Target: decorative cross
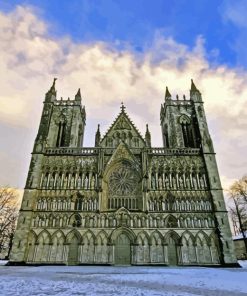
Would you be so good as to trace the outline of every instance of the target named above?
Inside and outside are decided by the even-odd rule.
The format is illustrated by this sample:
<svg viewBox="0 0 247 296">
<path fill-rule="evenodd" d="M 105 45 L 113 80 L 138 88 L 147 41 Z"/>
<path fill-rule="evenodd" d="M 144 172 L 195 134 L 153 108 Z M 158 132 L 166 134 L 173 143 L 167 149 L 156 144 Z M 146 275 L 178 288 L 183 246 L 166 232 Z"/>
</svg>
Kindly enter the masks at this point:
<svg viewBox="0 0 247 296">
<path fill-rule="evenodd" d="M 125 107 L 123 102 L 121 102 L 121 107 L 120 107 L 122 112 L 124 112 L 124 111 L 126 107 Z"/>
</svg>

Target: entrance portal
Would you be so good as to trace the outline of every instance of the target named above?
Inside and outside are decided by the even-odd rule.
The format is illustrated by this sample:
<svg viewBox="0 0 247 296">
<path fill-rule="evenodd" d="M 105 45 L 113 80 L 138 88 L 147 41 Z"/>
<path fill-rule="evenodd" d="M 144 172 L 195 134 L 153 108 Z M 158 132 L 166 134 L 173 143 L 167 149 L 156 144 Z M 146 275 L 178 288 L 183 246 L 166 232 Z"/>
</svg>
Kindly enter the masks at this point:
<svg viewBox="0 0 247 296">
<path fill-rule="evenodd" d="M 126 234 L 122 233 L 117 237 L 115 247 L 115 264 L 120 265 L 130 265 L 131 261 L 131 255 L 130 240 Z"/>
<path fill-rule="evenodd" d="M 74 236 L 71 241 L 69 246 L 68 259 L 68 265 L 77 265 L 78 263 L 78 241 L 76 237 Z"/>
<path fill-rule="evenodd" d="M 175 242 L 172 237 L 170 237 L 168 243 L 168 261 L 169 265 L 176 265 L 178 264 L 177 255 L 177 247 Z"/>
</svg>

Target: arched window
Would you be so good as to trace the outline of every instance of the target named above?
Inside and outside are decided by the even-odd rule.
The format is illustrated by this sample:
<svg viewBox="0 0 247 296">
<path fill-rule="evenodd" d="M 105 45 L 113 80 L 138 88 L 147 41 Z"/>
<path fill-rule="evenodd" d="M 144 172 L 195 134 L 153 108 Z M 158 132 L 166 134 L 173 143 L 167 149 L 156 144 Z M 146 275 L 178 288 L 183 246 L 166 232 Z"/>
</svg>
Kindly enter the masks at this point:
<svg viewBox="0 0 247 296">
<path fill-rule="evenodd" d="M 59 123 L 58 128 L 58 132 L 57 136 L 56 147 L 64 147 L 66 142 L 65 143 L 66 131 L 66 122 L 65 120 L 61 120 Z"/>
<path fill-rule="evenodd" d="M 167 220 L 166 226 L 168 227 L 166 228 L 176 228 L 178 227 L 178 223 L 177 219 L 173 216 L 169 216 Z"/>
<path fill-rule="evenodd" d="M 163 133 L 163 137 L 164 147 L 169 148 L 169 144 L 168 129 L 167 124 L 165 124 L 164 127 Z"/>
<path fill-rule="evenodd" d="M 179 119 L 179 122 L 181 126 L 183 138 L 184 143 L 184 147 L 195 147 L 194 141 L 193 132 L 191 121 L 189 117 L 185 115 L 181 115 Z"/>
<path fill-rule="evenodd" d="M 73 227 L 80 227 L 81 225 L 81 216 L 80 215 L 76 213 L 74 216 L 74 220 L 72 224 Z"/>
<path fill-rule="evenodd" d="M 83 138 L 83 129 L 82 124 L 79 125 L 78 134 L 78 139 L 77 146 L 80 147 L 82 146 Z"/>
<path fill-rule="evenodd" d="M 76 200 L 75 205 L 75 210 L 82 210 L 82 197 L 78 197 Z"/>
</svg>

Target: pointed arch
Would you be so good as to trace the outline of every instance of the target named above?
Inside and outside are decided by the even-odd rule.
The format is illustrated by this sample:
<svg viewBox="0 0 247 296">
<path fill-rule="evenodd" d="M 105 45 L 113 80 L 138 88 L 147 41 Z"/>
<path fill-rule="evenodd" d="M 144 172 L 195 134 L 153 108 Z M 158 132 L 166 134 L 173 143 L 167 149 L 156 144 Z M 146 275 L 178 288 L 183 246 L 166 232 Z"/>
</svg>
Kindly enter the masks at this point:
<svg viewBox="0 0 247 296">
<path fill-rule="evenodd" d="M 66 239 L 65 235 L 61 230 L 57 230 L 57 231 L 53 233 L 51 237 L 52 241 L 52 243 L 50 253 L 50 259 L 49 257 L 50 262 L 58 263 L 62 263 L 64 260 L 64 244 Z"/>
<path fill-rule="evenodd" d="M 178 246 L 179 243 L 180 245 L 181 238 L 176 231 L 172 230 L 169 231 L 165 234 L 164 239 L 165 243 L 168 243 L 169 242 L 169 238 L 172 238 Z"/>
<path fill-rule="evenodd" d="M 82 243 L 84 244 L 89 242 L 91 243 L 92 241 L 94 245 L 96 241 L 96 237 L 95 235 L 91 230 L 87 230 L 82 236 Z"/>
<path fill-rule="evenodd" d="M 45 262 L 49 261 L 49 258 L 48 258 L 51 241 L 51 236 L 49 232 L 45 229 L 39 233 L 37 240 L 36 251 L 35 256 L 35 260 L 33 261 L 40 262 Z"/>
<path fill-rule="evenodd" d="M 136 241 L 137 244 L 142 244 L 142 245 L 146 243 L 146 240 L 149 245 L 150 243 L 150 236 L 148 234 L 145 230 L 143 230 L 137 234 Z"/>
<path fill-rule="evenodd" d="M 120 235 L 122 233 L 126 235 L 130 239 L 130 243 L 133 244 L 136 242 L 136 236 L 134 232 L 130 229 L 126 227 L 119 227 L 121 228 L 114 229 L 111 233 L 109 237 L 109 242 L 114 243 L 115 243 L 115 241 L 118 235 Z"/>
<path fill-rule="evenodd" d="M 208 235 L 202 230 L 201 230 L 197 232 L 195 236 L 196 241 L 198 239 L 203 242 L 206 242 L 207 245 L 211 244 L 210 243 L 210 239 Z"/>
<path fill-rule="evenodd" d="M 39 234 L 37 238 L 37 242 L 39 243 L 43 242 L 41 243 L 46 243 L 50 244 L 51 242 L 51 236 L 49 232 L 45 229 L 43 230 L 42 230 Z"/>
<path fill-rule="evenodd" d="M 195 237 L 189 230 L 185 230 L 181 235 L 181 239 L 185 238 L 188 242 L 189 238 L 195 245 Z"/>
<path fill-rule="evenodd" d="M 71 240 L 75 237 L 77 239 L 78 243 L 81 243 L 82 239 L 81 234 L 75 229 L 71 230 L 66 236 L 65 244 L 66 242 L 66 244 L 70 244 Z"/>
<path fill-rule="evenodd" d="M 193 234 L 189 231 L 187 230 L 183 232 L 181 236 L 181 259 L 184 265 L 185 264 L 196 264 L 197 259 L 196 256 L 196 249 L 195 238 Z"/>
<path fill-rule="evenodd" d="M 102 244 L 100 245 L 107 244 L 108 238 L 108 237 L 107 233 L 103 230 L 101 230 L 97 235 L 96 239 L 95 237 L 97 245 Z"/>
<path fill-rule="evenodd" d="M 68 224 L 74 227 L 80 227 L 82 222 L 81 223 L 82 218 L 80 214 L 78 213 L 73 213 L 69 218 L 68 222 L 70 223 Z"/>
<path fill-rule="evenodd" d="M 27 262 L 33 262 L 34 260 L 34 256 L 35 246 L 37 242 L 37 237 L 38 237 L 36 233 L 35 232 L 31 230 L 28 236 L 28 247 L 27 258 Z"/>
<path fill-rule="evenodd" d="M 65 242 L 66 237 L 64 233 L 62 232 L 64 231 L 62 231 L 59 229 L 55 231 L 51 236 L 51 238 L 52 242 L 54 238 L 57 237 L 62 237 L 64 240 Z"/>
<path fill-rule="evenodd" d="M 97 235 L 95 247 L 95 262 L 100 264 L 107 263 L 108 261 L 108 247 L 109 249 L 108 242 L 108 237 L 107 233 L 103 230 L 101 230 Z"/>
<path fill-rule="evenodd" d="M 36 243 L 37 242 L 38 236 L 33 230 L 31 230 L 28 236 L 28 241 L 32 243 Z"/>
<path fill-rule="evenodd" d="M 207 264 L 212 263 L 212 258 L 210 250 L 210 240 L 208 236 L 204 231 L 200 230 L 196 235 L 195 237 L 196 239 L 196 243 L 198 262 L 201 263 L 205 263 Z"/>
<path fill-rule="evenodd" d="M 210 248 L 212 256 L 212 262 L 218 264 L 219 264 L 220 260 L 219 259 L 219 239 L 215 233 L 213 231 L 210 236 L 209 236 L 211 244 L 210 243 Z"/>
<path fill-rule="evenodd" d="M 137 234 L 136 243 L 136 257 L 137 263 L 142 264 L 148 264 L 150 261 L 150 238 L 147 232 L 143 230 Z"/>
<path fill-rule="evenodd" d="M 96 238 L 94 234 L 91 230 L 88 230 L 83 234 L 82 239 L 82 245 L 83 243 L 82 249 L 82 253 L 81 258 L 82 262 L 86 263 L 90 263 L 90 264 L 94 262 L 94 259 L 95 249 L 97 253 L 97 249 Z M 98 259 L 97 257 L 96 260 Z"/>
<path fill-rule="evenodd" d="M 152 263 L 157 264 L 163 263 L 164 261 L 163 241 L 164 241 L 162 234 L 157 230 L 156 230 L 152 232 L 150 236 L 150 259 Z"/>
<path fill-rule="evenodd" d="M 156 245 L 160 244 L 159 245 L 163 244 L 164 238 L 162 234 L 157 230 L 156 230 L 152 232 L 150 236 L 150 241 L 153 245 L 155 243 Z"/>
<path fill-rule="evenodd" d="M 170 215 L 167 216 L 165 220 L 165 227 L 168 228 L 178 228 L 178 220 L 175 216 L 170 214 Z"/>
</svg>

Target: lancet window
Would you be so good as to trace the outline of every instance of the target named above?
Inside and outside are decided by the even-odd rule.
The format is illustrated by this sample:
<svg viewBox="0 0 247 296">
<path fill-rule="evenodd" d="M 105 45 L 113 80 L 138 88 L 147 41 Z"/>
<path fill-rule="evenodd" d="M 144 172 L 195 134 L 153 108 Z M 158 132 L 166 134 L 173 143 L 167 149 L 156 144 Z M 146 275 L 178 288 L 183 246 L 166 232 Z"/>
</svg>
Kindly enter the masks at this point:
<svg viewBox="0 0 247 296">
<path fill-rule="evenodd" d="M 65 120 L 61 120 L 58 125 L 58 132 L 57 136 L 56 147 L 63 147 L 65 146 L 66 128 L 66 122 Z"/>
<path fill-rule="evenodd" d="M 191 121 L 188 116 L 184 115 L 181 115 L 180 119 L 179 117 L 180 126 L 181 124 L 182 133 L 183 137 L 184 147 L 195 147 L 195 143 L 193 135 L 193 127 Z"/>
</svg>

